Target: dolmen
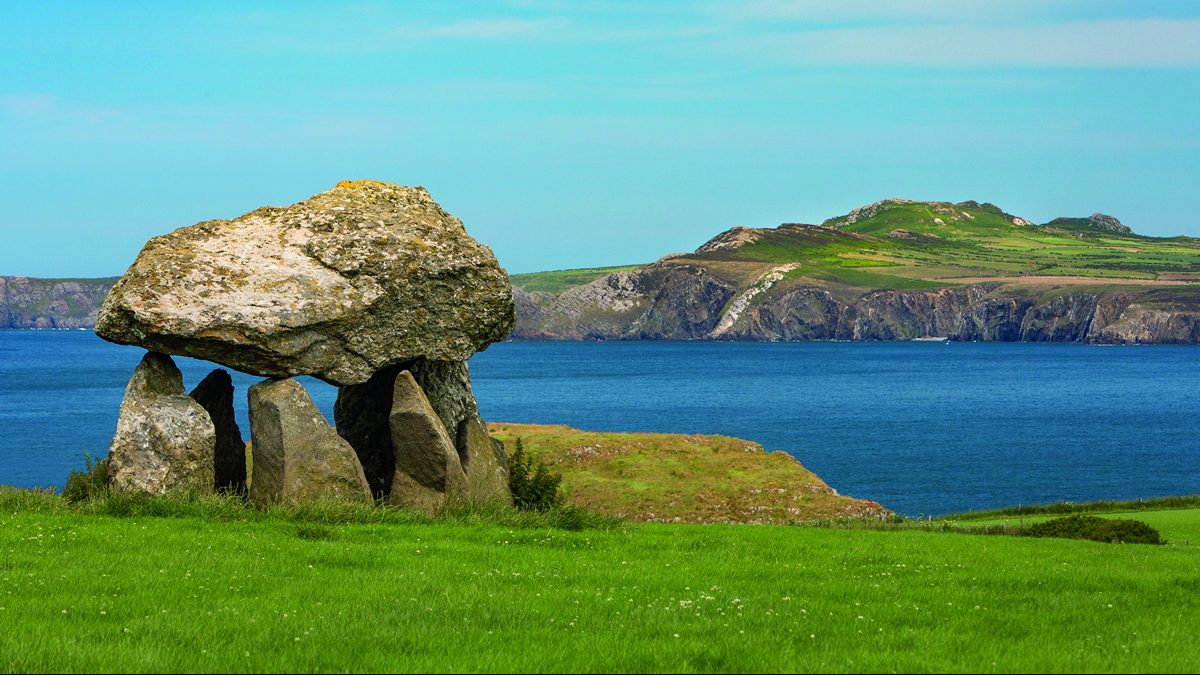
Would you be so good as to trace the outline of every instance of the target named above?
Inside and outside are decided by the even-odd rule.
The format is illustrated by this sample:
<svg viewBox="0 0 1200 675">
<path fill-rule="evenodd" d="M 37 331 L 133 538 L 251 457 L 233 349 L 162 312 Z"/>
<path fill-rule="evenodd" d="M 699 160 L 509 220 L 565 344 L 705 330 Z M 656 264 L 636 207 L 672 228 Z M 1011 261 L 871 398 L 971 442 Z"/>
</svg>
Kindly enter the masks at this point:
<svg viewBox="0 0 1200 675">
<path fill-rule="evenodd" d="M 150 240 L 104 300 L 95 332 L 106 340 L 148 349 L 128 384 L 107 461 L 111 486 L 118 490 L 156 494 L 178 489 L 245 491 L 258 503 L 380 500 L 433 512 L 452 502 L 511 502 L 504 447 L 489 437 L 472 392 L 467 358 L 511 333 L 516 318 L 510 283 L 491 250 L 468 235 L 461 221 L 444 211 L 424 189 L 371 181 L 345 181 L 328 191 L 288 207 L 263 207 L 232 220 L 209 220 Z M 189 394 L 170 355 L 199 358 L 267 379 L 248 389 L 252 469 L 247 477 L 246 448 L 233 413 L 234 387 L 227 371 L 216 369 Z M 331 428 L 295 376 L 312 375 L 339 387 Z"/>
</svg>

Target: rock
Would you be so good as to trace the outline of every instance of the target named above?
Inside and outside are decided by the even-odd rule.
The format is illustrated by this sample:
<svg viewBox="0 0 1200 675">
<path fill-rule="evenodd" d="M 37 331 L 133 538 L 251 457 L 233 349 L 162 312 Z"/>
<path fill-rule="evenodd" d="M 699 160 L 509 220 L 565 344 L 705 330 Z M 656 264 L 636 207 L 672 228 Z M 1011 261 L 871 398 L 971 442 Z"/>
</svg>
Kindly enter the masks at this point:
<svg viewBox="0 0 1200 675">
<path fill-rule="evenodd" d="M 1086 218 L 1078 218 L 1064 217 L 1056 218 L 1043 225 L 1047 227 L 1086 228 L 1104 230 L 1122 234 L 1132 234 L 1132 230 L 1114 217 L 1096 212 Z"/>
<path fill-rule="evenodd" d="M 235 219 L 203 222 L 151 240 L 105 299 L 98 318 L 97 334 L 111 341 L 209 360 L 269 378 L 311 374 L 338 385 L 362 384 L 380 369 L 417 358 L 460 361 L 509 334 L 515 320 L 511 287 L 490 249 L 470 237 L 459 220 L 444 211 L 423 188 L 398 186 L 374 181 L 351 181 L 289 207 L 263 207 Z"/>
<path fill-rule="evenodd" d="M 395 459 L 395 469 L 389 498 L 392 503 L 432 511 L 444 506 L 449 496 L 462 495 L 466 493 L 466 479 L 459 455 L 443 424 L 422 390 L 409 371 L 400 371 L 395 380 L 389 422 L 391 441 Z"/>
<path fill-rule="evenodd" d="M 356 452 L 373 495 L 377 498 L 387 498 L 391 491 L 395 469 L 394 452 L 392 448 L 389 419 L 396 376 L 403 366 L 396 366 L 378 371 L 369 379 L 361 384 L 340 387 L 334 407 L 334 420 L 338 434 L 348 442 Z"/>
<path fill-rule="evenodd" d="M 1088 219 L 1093 227 L 1097 228 L 1125 234 L 1132 234 L 1132 230 L 1115 217 L 1098 212 L 1094 212 Z"/>
<path fill-rule="evenodd" d="M 1136 305 L 1129 305 L 1116 320 L 1097 331 L 1093 331 L 1092 341 L 1096 342 L 1118 344 L 1162 344 L 1166 343 L 1193 344 L 1200 342 L 1200 312 L 1187 312 Z"/>
<path fill-rule="evenodd" d="M 218 491 L 245 493 L 247 475 L 246 446 L 235 418 L 233 402 L 234 388 L 229 373 L 222 369 L 216 369 L 203 379 L 191 393 L 191 398 L 201 405 L 208 414 L 214 425 L 216 436 L 214 455 L 214 468 L 215 486 Z"/>
<path fill-rule="evenodd" d="M 72 329 L 77 328 L 92 328 L 95 324 L 101 301 L 117 279 L 44 279 L 0 276 L 0 329 L 11 328 L 31 329 L 38 328 Z"/>
<path fill-rule="evenodd" d="M 509 471 L 508 460 L 501 442 L 491 438 L 481 420 L 476 416 L 462 423 L 456 440 L 466 477 L 466 498 L 473 503 L 487 503 L 498 502 L 512 504 L 512 496 L 509 481 Z"/>
<path fill-rule="evenodd" d="M 473 395 L 466 363 L 420 360 L 381 370 L 365 383 L 340 388 L 334 411 L 338 433 L 354 447 L 375 496 L 387 498 L 391 493 L 396 465 L 390 418 L 393 410 L 397 379 L 405 371 L 417 385 L 454 448 L 468 480 L 463 496 L 471 501 L 486 502 L 495 500 L 512 501 L 508 486 L 507 459 L 501 444 L 498 448 L 488 436 Z"/>
<path fill-rule="evenodd" d="M 299 382 L 291 378 L 262 381 L 249 389 L 249 408 L 252 440 L 253 472 L 249 498 L 259 503 L 298 502 L 320 500 L 371 501 L 371 491 L 354 449 L 328 425 Z"/>
<path fill-rule="evenodd" d="M 110 446 L 107 462 L 109 476 L 114 490 L 159 494 L 178 489 L 212 490 L 214 483 L 213 459 L 216 437 L 213 423 L 204 408 L 186 394 L 180 372 L 170 357 L 160 353 L 148 353 L 136 368 L 127 386 L 119 414 L 116 433 Z"/>
</svg>

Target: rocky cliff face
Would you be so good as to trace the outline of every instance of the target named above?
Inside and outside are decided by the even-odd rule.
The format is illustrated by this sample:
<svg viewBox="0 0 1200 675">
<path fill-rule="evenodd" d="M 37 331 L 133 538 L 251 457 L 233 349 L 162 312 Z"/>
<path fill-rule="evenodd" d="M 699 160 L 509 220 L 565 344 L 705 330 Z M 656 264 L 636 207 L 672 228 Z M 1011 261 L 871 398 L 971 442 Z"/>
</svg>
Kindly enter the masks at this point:
<svg viewBox="0 0 1200 675">
<path fill-rule="evenodd" d="M 105 295 L 115 282 L 116 278 L 96 279 L 43 279 L 10 276 L 0 278 L 0 329 L 19 329 L 92 328 L 95 324 L 100 305 Z"/>
<path fill-rule="evenodd" d="M 733 321 L 728 321 L 739 295 L 735 284 L 699 267 L 674 265 L 685 269 L 642 269 L 608 275 L 592 283 L 555 294 L 513 289 L 518 321 L 512 337 L 529 340 L 636 339 L 811 340 L 888 340 L 938 336 L 957 340 L 1086 342 L 1112 344 L 1200 344 L 1200 305 L 1162 293 L 1128 294 L 1071 293 L 1043 300 L 982 285 L 927 291 L 878 291 L 847 300 L 822 287 L 798 286 L 752 298 Z M 0 328 L 93 328 L 99 306 L 113 279 L 63 281 L 0 276 Z"/>
<path fill-rule="evenodd" d="M 817 340 L 902 340 L 939 336 L 960 341 L 1080 342 L 1124 344 L 1171 343 L 1200 343 L 1200 307 L 1190 298 L 1164 289 L 1137 294 L 1067 293 L 1042 297 L 1013 292 L 993 284 L 918 291 L 879 290 L 848 298 L 823 287 L 800 285 L 764 292 L 743 304 L 730 299 L 746 297 L 731 282 L 695 265 L 667 264 L 611 275 L 559 294 L 529 294 L 517 289 L 518 325 L 512 336 L 527 339 L 698 339 L 790 341 Z"/>
</svg>

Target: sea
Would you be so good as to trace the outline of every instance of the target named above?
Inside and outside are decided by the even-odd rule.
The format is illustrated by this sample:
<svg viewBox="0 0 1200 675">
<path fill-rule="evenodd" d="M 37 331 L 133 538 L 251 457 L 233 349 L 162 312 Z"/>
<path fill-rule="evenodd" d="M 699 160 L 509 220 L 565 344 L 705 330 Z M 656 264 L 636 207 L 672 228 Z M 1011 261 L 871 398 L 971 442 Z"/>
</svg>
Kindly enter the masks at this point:
<svg viewBox="0 0 1200 675">
<path fill-rule="evenodd" d="M 1101 346 L 1069 344 L 921 342 L 816 342 L 798 343 L 611 341 L 607 342 L 503 342 L 471 358 L 470 367 L 481 414 L 489 421 L 564 424 L 587 430 L 730 435 L 791 454 L 842 494 L 871 499 L 908 516 L 928 516 L 1022 504 L 1200 494 L 1200 346 Z M 85 453 L 103 458 L 113 433 L 124 387 L 143 350 L 107 343 L 88 331 L 0 331 L 0 485 L 61 487 L 69 471 L 83 468 Z M 319 408 L 331 421 L 336 389 L 313 378 L 301 378 Z M 240 427 L 248 434 L 245 390 L 260 378 L 234 372 Z M 178 362 L 189 390 L 216 365 L 179 357 Z"/>
</svg>

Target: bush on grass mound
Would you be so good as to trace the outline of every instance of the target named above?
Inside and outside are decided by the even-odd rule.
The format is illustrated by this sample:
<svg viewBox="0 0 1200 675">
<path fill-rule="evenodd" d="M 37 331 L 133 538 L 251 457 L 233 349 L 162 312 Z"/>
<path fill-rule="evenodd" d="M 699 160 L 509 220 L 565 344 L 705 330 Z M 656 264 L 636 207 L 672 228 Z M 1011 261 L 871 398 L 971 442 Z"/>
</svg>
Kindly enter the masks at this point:
<svg viewBox="0 0 1200 675">
<path fill-rule="evenodd" d="M 1042 537 L 1052 537 L 1089 540 L 1110 543 L 1165 544 L 1159 532 L 1149 525 L 1141 521 L 1125 519 L 1109 519 L 1088 515 L 1073 515 L 1030 525 L 1022 530 L 1023 536 Z"/>
</svg>

